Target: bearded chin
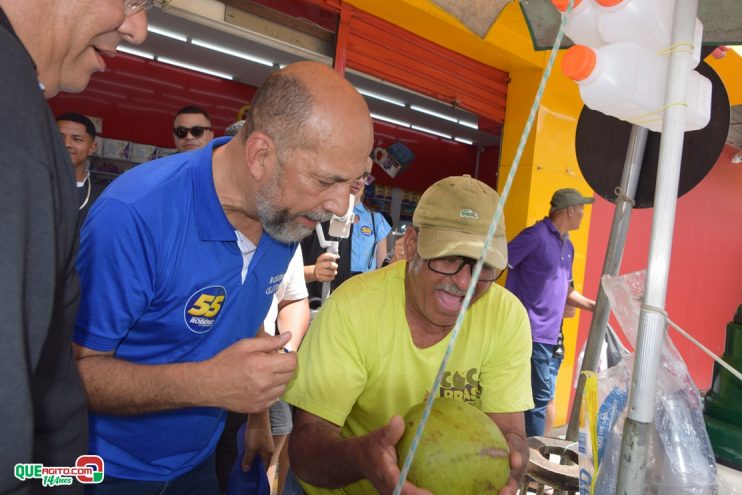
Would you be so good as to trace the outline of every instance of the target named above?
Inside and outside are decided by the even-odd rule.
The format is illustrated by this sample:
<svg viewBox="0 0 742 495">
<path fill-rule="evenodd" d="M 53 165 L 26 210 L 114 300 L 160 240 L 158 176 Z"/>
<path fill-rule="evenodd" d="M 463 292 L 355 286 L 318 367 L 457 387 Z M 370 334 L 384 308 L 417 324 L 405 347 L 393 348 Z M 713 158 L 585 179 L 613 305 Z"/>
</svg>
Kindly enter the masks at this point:
<svg viewBox="0 0 742 495">
<path fill-rule="evenodd" d="M 287 215 L 281 214 L 279 218 L 271 221 L 263 222 L 263 228 L 270 236 L 279 241 L 285 243 L 298 242 L 313 233 L 314 229 L 302 225 L 295 221 L 290 220 Z"/>
<path fill-rule="evenodd" d="M 312 229 L 306 227 L 296 222 L 286 210 L 276 210 L 270 203 L 263 198 L 257 198 L 257 216 L 265 231 L 274 239 L 286 243 L 297 242 L 312 233 Z"/>
<path fill-rule="evenodd" d="M 258 196 L 256 199 L 257 213 L 258 218 L 264 229 L 271 237 L 278 241 L 286 243 L 297 242 L 303 239 L 313 233 L 314 229 L 301 224 L 297 219 L 297 215 L 292 215 L 285 209 L 278 209 L 274 207 L 270 201 L 263 197 Z"/>
<path fill-rule="evenodd" d="M 317 222 L 327 221 L 332 217 L 332 213 L 324 211 L 320 212 L 305 212 L 293 215 L 286 209 L 277 207 L 274 203 L 274 198 L 278 196 L 278 183 L 274 183 L 269 187 L 259 191 L 256 195 L 256 204 L 257 216 L 265 231 L 274 239 L 285 243 L 298 242 L 314 232 L 314 227 L 309 227 L 299 222 L 298 217 L 303 216 Z"/>
</svg>

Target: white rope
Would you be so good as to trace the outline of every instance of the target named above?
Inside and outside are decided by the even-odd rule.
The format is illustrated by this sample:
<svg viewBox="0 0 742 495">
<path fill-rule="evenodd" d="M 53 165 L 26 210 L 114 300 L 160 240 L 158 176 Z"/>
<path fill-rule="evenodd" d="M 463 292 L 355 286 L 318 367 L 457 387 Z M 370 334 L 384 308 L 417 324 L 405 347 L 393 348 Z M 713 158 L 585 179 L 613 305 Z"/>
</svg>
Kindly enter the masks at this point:
<svg viewBox="0 0 742 495">
<path fill-rule="evenodd" d="M 647 304 L 642 304 L 641 307 L 642 311 L 647 312 L 652 312 L 657 313 L 663 316 L 669 326 L 673 328 L 684 337 L 699 348 L 721 366 L 723 367 L 739 380 L 742 381 L 742 374 L 702 344 L 670 319 L 666 310 L 659 307 Z"/>
<path fill-rule="evenodd" d="M 667 319 L 668 324 L 684 337 L 694 344 L 710 357 L 721 366 L 723 367 L 739 380 L 742 381 L 742 373 L 741 373 L 710 350 L 668 318 Z"/>
</svg>

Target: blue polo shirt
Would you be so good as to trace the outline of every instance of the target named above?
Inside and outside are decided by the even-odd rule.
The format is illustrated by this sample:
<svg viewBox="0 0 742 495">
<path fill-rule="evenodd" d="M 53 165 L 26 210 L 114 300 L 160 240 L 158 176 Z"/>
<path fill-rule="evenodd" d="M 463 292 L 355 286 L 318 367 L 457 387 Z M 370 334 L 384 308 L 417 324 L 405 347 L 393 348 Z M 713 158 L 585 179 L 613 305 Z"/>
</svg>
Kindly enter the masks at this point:
<svg viewBox="0 0 742 495">
<path fill-rule="evenodd" d="M 244 284 L 242 278 L 243 258 L 237 242 L 237 234 L 220 205 L 213 182 L 211 157 L 214 148 L 229 141 L 221 137 L 200 150 L 179 154 L 135 167 L 112 183 L 93 206 L 82 231 L 77 267 L 81 277 L 82 299 L 73 340 L 79 345 L 99 351 L 114 351 L 117 358 L 143 365 L 205 361 L 240 339 L 256 335 L 296 246 L 277 242 L 264 232 L 250 262 Z M 223 429 L 225 412 L 217 408 L 197 407 L 124 417 L 90 412 L 90 452 L 103 457 L 107 476 L 144 480 L 168 480 L 180 476 L 210 457 Z"/>
<path fill-rule="evenodd" d="M 550 219 L 546 218 L 519 233 L 508 245 L 508 274 L 505 287 L 518 297 L 526 308 L 530 320 L 533 342 L 545 344 L 556 344 L 558 337 L 572 273 L 572 267 L 574 248 L 568 236 L 562 237 Z"/>
<path fill-rule="evenodd" d="M 391 228 L 385 218 L 378 212 L 371 212 L 361 203 L 354 206 L 354 213 L 358 220 L 352 227 L 351 256 L 351 273 L 372 271 L 377 268 L 375 252 L 376 244 L 387 236 L 391 230 Z"/>
</svg>

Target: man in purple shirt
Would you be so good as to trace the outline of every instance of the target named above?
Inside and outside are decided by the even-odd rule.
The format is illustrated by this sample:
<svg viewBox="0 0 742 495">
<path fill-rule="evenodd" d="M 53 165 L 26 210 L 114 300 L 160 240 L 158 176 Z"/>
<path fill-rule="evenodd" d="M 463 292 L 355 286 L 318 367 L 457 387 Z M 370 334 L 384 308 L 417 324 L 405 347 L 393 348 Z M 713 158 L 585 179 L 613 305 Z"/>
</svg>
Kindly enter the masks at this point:
<svg viewBox="0 0 742 495">
<path fill-rule="evenodd" d="M 547 406 L 553 400 L 558 369 L 554 355 L 557 345 L 565 304 L 592 311 L 596 303 L 578 292 L 571 285 L 574 248 L 568 236 L 568 231 L 578 229 L 583 216 L 584 205 L 593 203 L 595 199 L 582 196 L 577 190 L 569 188 L 556 191 L 551 200 L 551 208 L 548 217 L 519 233 L 508 245 L 508 274 L 505 287 L 518 297 L 527 309 L 532 331 L 533 347 L 531 361 L 531 376 L 533 396 L 535 407 L 525 413 L 527 436 L 542 436 L 544 432 Z"/>
</svg>

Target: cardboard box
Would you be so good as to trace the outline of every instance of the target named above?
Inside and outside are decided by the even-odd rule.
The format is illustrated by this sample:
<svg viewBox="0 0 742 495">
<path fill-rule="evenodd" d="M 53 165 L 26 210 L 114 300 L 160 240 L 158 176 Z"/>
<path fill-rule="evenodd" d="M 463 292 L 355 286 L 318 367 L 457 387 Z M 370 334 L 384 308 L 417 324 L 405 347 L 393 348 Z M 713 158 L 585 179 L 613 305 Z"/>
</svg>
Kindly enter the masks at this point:
<svg viewBox="0 0 742 495">
<path fill-rule="evenodd" d="M 155 145 L 151 145 L 135 143 L 129 143 L 129 150 L 128 157 L 130 161 L 137 163 L 141 163 L 145 162 L 150 161 L 156 158 L 157 151 L 157 147 Z"/>
<path fill-rule="evenodd" d="M 129 142 L 121 140 L 106 138 L 101 138 L 102 143 L 101 156 L 104 158 L 127 160 L 129 159 Z"/>
</svg>

